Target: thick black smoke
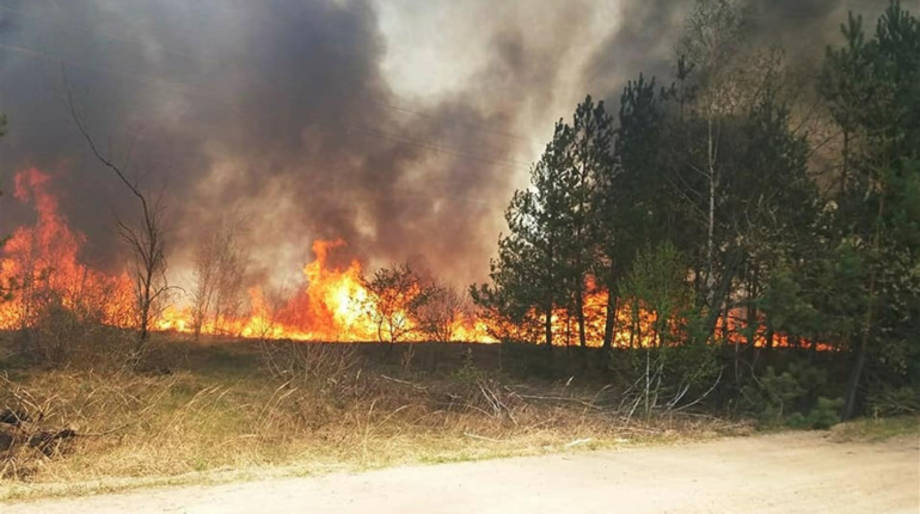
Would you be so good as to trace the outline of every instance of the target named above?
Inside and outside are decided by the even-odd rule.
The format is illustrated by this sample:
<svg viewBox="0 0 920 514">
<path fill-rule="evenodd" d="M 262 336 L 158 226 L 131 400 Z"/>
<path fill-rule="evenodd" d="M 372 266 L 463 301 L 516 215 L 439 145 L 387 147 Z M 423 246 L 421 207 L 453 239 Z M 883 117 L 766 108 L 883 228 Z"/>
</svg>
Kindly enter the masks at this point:
<svg viewBox="0 0 920 514">
<path fill-rule="evenodd" d="M 486 41 L 490 50 L 474 74 L 435 102 L 416 105 L 393 92 L 381 65 L 388 50 L 376 6 L 369 0 L 206 0 L 191 2 L 180 0 L 0 0 L 0 110 L 9 114 L 9 135 L 0 141 L 3 189 L 9 191 L 13 172 L 32 164 L 52 174 L 64 211 L 76 228 L 87 235 L 86 259 L 111 270 L 123 266 L 124 254 L 113 231 L 113 214 L 127 216 L 135 207 L 112 176 L 93 159 L 69 117 L 64 94 L 69 87 L 95 139 L 151 193 L 162 193 L 169 207 L 172 230 L 171 263 L 175 269 L 187 265 L 196 241 L 229 219 L 241 222 L 257 268 L 274 277 L 291 275 L 308 257 L 313 238 L 344 239 L 349 255 L 377 264 L 421 256 L 431 268 L 458 284 L 484 278 L 511 190 L 521 185 L 534 146 L 527 140 L 550 133 L 552 120 L 570 113 L 570 101 L 588 93 L 615 99 L 622 84 L 640 71 L 665 75 L 673 61 L 673 46 L 690 2 L 624 0 L 612 12 L 608 2 L 529 2 L 473 24 L 469 40 Z M 846 1 L 757 1 L 753 5 L 762 34 L 788 34 L 792 43 L 833 31 L 845 14 Z M 2 230 L 27 220 L 28 212 L 3 196 Z M 585 61 L 583 78 L 559 76 L 571 60 Z M 586 46 L 582 31 L 587 25 L 607 27 Z"/>
</svg>

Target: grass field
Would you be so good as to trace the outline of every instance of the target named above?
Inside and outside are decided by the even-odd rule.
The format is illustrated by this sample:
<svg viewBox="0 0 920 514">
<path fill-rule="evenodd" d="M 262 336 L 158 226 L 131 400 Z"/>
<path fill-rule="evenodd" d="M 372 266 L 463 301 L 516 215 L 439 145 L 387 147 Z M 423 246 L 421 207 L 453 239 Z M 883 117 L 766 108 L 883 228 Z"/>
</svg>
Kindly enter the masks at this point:
<svg viewBox="0 0 920 514">
<path fill-rule="evenodd" d="M 162 337 L 139 373 L 106 362 L 105 358 L 54 368 L 42 368 L 6 361 L 0 388 L 0 405 L 28 412 L 31 421 L 11 430 L 17 443 L 0 456 L 0 499 L 113 490 L 138 485 L 222 480 L 270 474 L 294 475 L 372 468 L 397 464 L 439 462 L 617 446 L 748 431 L 750 426 L 695 415 L 627 419 L 616 405 L 616 392 L 599 378 L 522 378 L 509 372 L 499 345 L 425 344 L 386 346 L 374 344 L 301 344 L 211 340 L 199 343 Z M 72 428 L 78 436 L 57 441 L 46 447 L 29 447 L 28 437 L 39 432 L 54 434 Z M 565 351 L 557 351 L 556 361 L 566 363 Z"/>
<path fill-rule="evenodd" d="M 752 432 L 752 423 L 722 420 L 700 413 L 660 415 L 646 419 L 623 408 L 615 376 L 593 365 L 580 350 L 554 349 L 552 372 L 539 372 L 545 350 L 534 347 L 512 349 L 498 345 L 435 343 L 397 345 L 234 341 L 215 339 L 199 342 L 159 335 L 142 367 L 135 371 L 119 365 L 118 351 L 50 368 L 24 364 L 0 352 L 0 407 L 27 413 L 30 419 L 19 427 L 0 425 L 14 440 L 6 451 L 0 450 L 0 500 L 109 491 L 147 485 L 193 483 L 368 469 L 401 464 L 455 461 L 681 441 Z M 838 437 L 873 438 L 916 430 L 917 419 L 849 428 Z M 66 428 L 78 434 L 33 447 L 28 441 L 37 433 L 58 434 Z"/>
</svg>

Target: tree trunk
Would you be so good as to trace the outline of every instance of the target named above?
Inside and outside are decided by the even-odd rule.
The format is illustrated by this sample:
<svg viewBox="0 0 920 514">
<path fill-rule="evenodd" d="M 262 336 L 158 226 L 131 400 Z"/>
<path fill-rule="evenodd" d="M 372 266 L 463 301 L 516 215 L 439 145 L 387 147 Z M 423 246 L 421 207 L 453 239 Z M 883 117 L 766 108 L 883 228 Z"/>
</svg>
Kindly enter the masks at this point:
<svg viewBox="0 0 920 514">
<path fill-rule="evenodd" d="M 855 414 L 857 395 L 861 378 L 865 364 L 868 342 L 874 315 L 878 262 L 872 262 L 872 268 L 870 274 L 868 301 L 862 331 L 860 343 L 857 352 L 856 360 L 848 381 L 844 408 L 841 416 L 843 420 L 851 419 Z M 873 239 L 874 261 L 878 260 L 881 238 L 881 225 L 885 200 L 884 193 L 880 197 Z"/>
<path fill-rule="evenodd" d="M 857 396 L 859 385 L 865 364 L 866 344 L 867 335 L 863 337 L 857 350 L 857 355 L 847 384 L 847 388 L 845 396 L 845 403 L 841 418 L 845 420 L 851 419 L 855 414 Z"/>
<path fill-rule="evenodd" d="M 545 337 L 545 344 L 548 349 L 551 349 L 553 336 L 552 331 L 552 305 L 550 302 L 545 308 L 545 319 L 544 323 Z"/>
<path fill-rule="evenodd" d="M 611 349 L 615 333 L 615 326 L 617 310 L 617 299 L 611 290 L 608 294 L 606 309 L 605 331 L 604 334 L 603 348 L 607 350 Z"/>
<path fill-rule="evenodd" d="M 579 343 L 582 348 L 586 347 L 585 319 L 584 310 L 584 288 L 581 280 L 579 280 L 576 289 L 576 306 L 577 312 L 576 314 L 577 318 Z"/>
<path fill-rule="evenodd" d="M 707 290 L 707 297 L 712 307 L 714 283 L 714 245 L 715 205 L 716 187 L 715 154 L 712 121 L 712 114 L 709 114 L 707 126 L 707 159 L 709 195 L 708 202 L 707 239 L 707 261 L 708 271 L 706 284 Z"/>
<path fill-rule="evenodd" d="M 141 295 L 141 314 L 138 346 L 139 351 L 147 341 L 149 333 L 149 327 L 151 304 L 150 298 L 151 294 L 149 278 L 145 283 Z"/>
</svg>

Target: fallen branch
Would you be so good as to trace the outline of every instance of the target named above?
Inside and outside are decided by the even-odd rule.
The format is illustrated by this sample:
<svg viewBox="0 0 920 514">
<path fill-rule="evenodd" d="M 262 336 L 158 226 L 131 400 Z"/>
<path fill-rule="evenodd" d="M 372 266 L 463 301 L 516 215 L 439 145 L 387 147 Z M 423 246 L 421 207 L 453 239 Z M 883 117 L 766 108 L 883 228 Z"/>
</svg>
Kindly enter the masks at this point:
<svg viewBox="0 0 920 514">
<path fill-rule="evenodd" d="M 381 378 L 397 383 L 410 386 L 419 390 L 427 390 L 427 387 L 408 381 L 391 377 L 384 374 L 380 374 Z"/>
<path fill-rule="evenodd" d="M 672 412 L 679 412 L 694 405 L 698 403 L 707 397 L 716 387 L 720 381 L 722 376 L 723 370 L 720 370 L 719 374 L 715 381 L 709 389 L 694 401 L 680 407 L 672 410 Z"/>
<path fill-rule="evenodd" d="M 583 444 L 593 441 L 593 438 L 584 438 L 582 439 L 577 439 L 570 442 L 564 445 L 564 448 L 569 448 Z"/>
<path fill-rule="evenodd" d="M 464 436 L 474 439 L 487 441 L 492 442 L 502 442 L 500 439 L 496 439 L 483 436 L 466 432 L 465 431 Z"/>
<path fill-rule="evenodd" d="M 603 410 L 601 407 L 589 402 L 577 398 L 573 398 L 556 396 L 544 396 L 532 395 L 518 394 L 519 397 L 525 399 L 549 401 L 560 401 L 577 403 L 596 410 Z"/>
</svg>

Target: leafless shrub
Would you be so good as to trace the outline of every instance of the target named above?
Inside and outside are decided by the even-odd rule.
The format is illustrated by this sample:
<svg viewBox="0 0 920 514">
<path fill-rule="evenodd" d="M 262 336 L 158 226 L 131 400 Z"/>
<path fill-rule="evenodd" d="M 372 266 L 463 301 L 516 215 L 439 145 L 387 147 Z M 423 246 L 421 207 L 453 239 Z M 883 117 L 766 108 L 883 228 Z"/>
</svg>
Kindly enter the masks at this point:
<svg viewBox="0 0 920 514">
<path fill-rule="evenodd" d="M 421 333 L 431 340 L 441 342 L 448 342 L 452 338 L 455 324 L 462 313 L 468 310 L 469 306 L 465 299 L 449 286 L 434 286 L 429 289 L 426 302 L 417 309 L 416 316 Z"/>
<path fill-rule="evenodd" d="M 192 293 L 194 333 L 196 338 L 201 334 L 202 326 L 210 322 L 217 333 L 222 330 L 221 321 L 239 315 L 243 301 L 243 278 L 246 273 L 248 259 L 245 253 L 245 248 L 239 243 L 238 239 L 241 228 L 239 223 L 229 222 L 220 227 L 214 234 L 200 241 L 195 257 L 195 287 Z"/>
<path fill-rule="evenodd" d="M 414 344 L 407 344 L 403 350 L 400 356 L 400 366 L 404 373 L 409 372 L 416 353 Z"/>
<path fill-rule="evenodd" d="M 126 354 L 122 329 L 111 326 L 111 313 L 108 308 L 114 286 L 107 283 L 96 283 L 87 281 L 84 276 L 83 280 L 64 289 L 56 289 L 33 281 L 28 289 L 23 289 L 23 295 L 20 299 L 21 311 L 21 327 L 16 333 L 21 353 L 30 360 L 52 365 L 61 365 L 84 359 L 97 365 L 125 360 Z"/>
<path fill-rule="evenodd" d="M 262 345 L 262 356 L 266 367 L 273 376 L 281 380 L 299 383 L 310 382 L 335 383 L 360 364 L 355 346 L 338 343 L 302 343 L 287 341 L 265 341 Z"/>
</svg>

